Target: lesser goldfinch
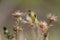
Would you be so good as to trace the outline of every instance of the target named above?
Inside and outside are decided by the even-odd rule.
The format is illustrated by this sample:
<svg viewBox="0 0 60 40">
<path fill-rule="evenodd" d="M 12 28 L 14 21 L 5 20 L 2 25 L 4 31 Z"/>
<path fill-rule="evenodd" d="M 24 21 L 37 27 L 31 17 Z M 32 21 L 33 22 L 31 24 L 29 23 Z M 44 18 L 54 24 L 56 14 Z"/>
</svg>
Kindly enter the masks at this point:
<svg viewBox="0 0 60 40">
<path fill-rule="evenodd" d="M 29 18 L 30 16 L 32 20 L 35 21 L 36 15 L 33 11 L 29 10 L 28 13 L 29 11 Z"/>
<path fill-rule="evenodd" d="M 6 27 L 3 27 L 4 33 L 5 36 L 9 39 L 13 38 L 13 36 Z"/>
<path fill-rule="evenodd" d="M 29 17 L 32 19 L 33 23 L 37 23 L 35 24 L 39 23 L 39 22 L 36 15 L 33 11 L 29 10 L 28 13 L 29 11 Z"/>
</svg>

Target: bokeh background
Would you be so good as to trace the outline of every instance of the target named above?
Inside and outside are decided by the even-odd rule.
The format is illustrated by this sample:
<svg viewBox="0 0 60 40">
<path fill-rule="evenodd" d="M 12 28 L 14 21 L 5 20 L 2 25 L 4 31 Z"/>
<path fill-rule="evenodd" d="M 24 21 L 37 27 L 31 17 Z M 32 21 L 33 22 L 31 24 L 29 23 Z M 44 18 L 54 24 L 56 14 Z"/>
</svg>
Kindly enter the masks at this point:
<svg viewBox="0 0 60 40">
<path fill-rule="evenodd" d="M 38 16 L 38 19 L 43 20 L 47 19 L 45 18 L 46 14 L 50 13 L 50 12 L 58 16 L 58 21 L 53 24 L 55 24 L 54 27 L 50 28 L 49 31 L 49 40 L 60 40 L 60 0 L 0 0 L 0 33 L 2 40 L 5 40 L 3 34 L 2 26 L 3 28 L 3 26 L 7 26 L 9 28 L 13 28 L 11 26 L 13 23 L 13 19 L 11 15 L 14 11 L 19 9 L 20 10 L 24 12 L 26 12 L 30 9 L 34 11 Z M 29 30 L 27 33 L 29 34 Z M 28 39 L 30 40 L 32 38 Z M 22 35 L 21 37 L 23 37 Z M 26 29 L 26 28 L 25 27 L 25 29 Z M 26 32 L 25 31 L 25 33 L 26 33 Z"/>
</svg>

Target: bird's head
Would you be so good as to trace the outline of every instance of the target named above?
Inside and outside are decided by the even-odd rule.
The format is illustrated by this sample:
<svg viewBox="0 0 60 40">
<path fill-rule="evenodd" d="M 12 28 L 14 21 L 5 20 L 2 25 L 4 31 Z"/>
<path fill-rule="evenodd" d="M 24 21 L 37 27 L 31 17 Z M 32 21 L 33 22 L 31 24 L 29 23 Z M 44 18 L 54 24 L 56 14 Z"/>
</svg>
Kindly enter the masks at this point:
<svg viewBox="0 0 60 40">
<path fill-rule="evenodd" d="M 29 12 L 29 16 L 32 18 L 36 18 L 36 16 L 34 12 L 30 10 L 27 12 Z"/>
</svg>

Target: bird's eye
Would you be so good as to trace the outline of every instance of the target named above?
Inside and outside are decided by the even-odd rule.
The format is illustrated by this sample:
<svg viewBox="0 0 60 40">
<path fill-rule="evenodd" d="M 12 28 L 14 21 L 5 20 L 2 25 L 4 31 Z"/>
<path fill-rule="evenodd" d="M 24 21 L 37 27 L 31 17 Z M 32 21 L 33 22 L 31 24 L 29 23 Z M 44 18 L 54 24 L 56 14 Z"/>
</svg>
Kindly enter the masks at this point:
<svg viewBox="0 0 60 40">
<path fill-rule="evenodd" d="M 28 12 L 31 12 L 31 10 L 28 10 Z"/>
</svg>

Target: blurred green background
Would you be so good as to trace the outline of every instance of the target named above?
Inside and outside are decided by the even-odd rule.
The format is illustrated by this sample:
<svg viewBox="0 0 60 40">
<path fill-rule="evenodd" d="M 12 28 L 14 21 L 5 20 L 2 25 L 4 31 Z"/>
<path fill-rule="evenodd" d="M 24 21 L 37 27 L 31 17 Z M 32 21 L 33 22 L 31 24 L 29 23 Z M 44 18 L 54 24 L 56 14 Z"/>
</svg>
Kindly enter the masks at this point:
<svg viewBox="0 0 60 40">
<path fill-rule="evenodd" d="M 11 15 L 15 10 L 19 9 L 23 11 L 24 12 L 30 9 L 34 11 L 35 11 L 38 16 L 38 19 L 40 19 L 44 20 L 45 19 L 45 15 L 51 12 L 52 13 L 58 16 L 58 21 L 54 23 L 55 25 L 55 27 L 50 28 L 49 31 L 49 40 L 60 40 L 60 0 L 0 0 L 0 33 L 2 34 L 2 38 L 3 40 L 3 36 L 2 32 L 3 34 L 2 27 L 5 26 L 6 26 L 10 28 L 10 24 L 11 26 L 13 22 L 13 19 Z"/>
</svg>

